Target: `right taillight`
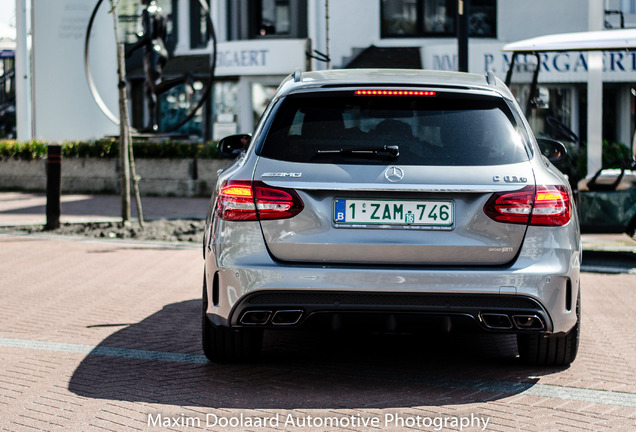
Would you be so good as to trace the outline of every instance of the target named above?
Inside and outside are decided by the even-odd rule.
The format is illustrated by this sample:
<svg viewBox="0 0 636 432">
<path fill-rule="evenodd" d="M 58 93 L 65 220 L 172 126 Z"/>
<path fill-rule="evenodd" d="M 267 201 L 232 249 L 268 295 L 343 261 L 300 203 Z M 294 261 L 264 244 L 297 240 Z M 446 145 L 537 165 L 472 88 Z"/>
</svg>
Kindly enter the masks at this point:
<svg viewBox="0 0 636 432">
<path fill-rule="evenodd" d="M 484 212 L 495 221 L 519 224 L 526 224 L 538 226 L 563 226 L 570 221 L 572 213 L 570 194 L 566 187 L 559 185 L 527 186 L 519 191 L 494 193 L 484 207 Z"/>
<path fill-rule="evenodd" d="M 572 207 L 569 191 L 566 187 L 559 185 L 553 186 L 537 186 L 534 205 L 530 225 L 553 226 L 562 226 L 568 223 L 571 219 Z"/>
<path fill-rule="evenodd" d="M 248 181 L 229 181 L 221 186 L 217 199 L 216 212 L 220 219 L 234 221 L 245 221 L 281 219 L 290 218 L 300 213 L 304 206 L 303 202 L 294 190 L 288 189 L 271 187 L 259 181 L 254 182 Z"/>
</svg>

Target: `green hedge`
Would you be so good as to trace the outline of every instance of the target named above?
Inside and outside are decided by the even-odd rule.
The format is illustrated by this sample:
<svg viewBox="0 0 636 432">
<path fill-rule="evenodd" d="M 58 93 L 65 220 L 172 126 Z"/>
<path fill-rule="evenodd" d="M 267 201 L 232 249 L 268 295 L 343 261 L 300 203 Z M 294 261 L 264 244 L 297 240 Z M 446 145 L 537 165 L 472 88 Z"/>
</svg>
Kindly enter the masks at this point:
<svg viewBox="0 0 636 432">
<path fill-rule="evenodd" d="M 192 158 L 196 157 L 204 159 L 220 158 L 215 143 L 202 144 L 177 141 L 165 141 L 161 142 L 147 141 L 132 141 L 135 158 L 158 159 L 162 158 L 167 159 Z M 87 157 L 104 158 L 119 158 L 119 144 L 117 139 L 102 139 L 93 141 L 67 141 L 62 143 L 62 153 L 64 158 L 83 158 Z M 19 142 L 12 140 L 0 140 L 0 158 L 13 158 L 27 160 L 32 160 L 46 157 L 47 151 L 47 143 L 39 141 Z"/>
<path fill-rule="evenodd" d="M 603 140 L 602 149 L 602 168 L 620 168 L 624 164 L 629 165 L 632 158 L 632 154 L 630 148 L 624 144 Z M 568 155 L 574 168 L 576 179 L 577 181 L 587 175 L 592 175 L 596 173 L 586 173 L 587 169 L 587 143 L 583 143 L 575 149 L 571 148 L 568 149 Z"/>
</svg>

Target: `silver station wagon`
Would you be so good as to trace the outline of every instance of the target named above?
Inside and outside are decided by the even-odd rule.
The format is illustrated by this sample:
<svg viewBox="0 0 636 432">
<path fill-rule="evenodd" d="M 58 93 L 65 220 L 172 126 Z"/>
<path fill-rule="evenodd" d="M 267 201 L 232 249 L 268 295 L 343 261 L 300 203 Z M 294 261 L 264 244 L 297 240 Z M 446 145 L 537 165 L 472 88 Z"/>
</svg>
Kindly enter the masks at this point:
<svg viewBox="0 0 636 432">
<path fill-rule="evenodd" d="M 219 142 L 220 152 L 237 158 L 220 174 L 208 213 L 204 242 L 205 267 L 202 308 L 203 349 L 209 360 L 219 362 L 252 360 L 261 348 L 264 330 L 296 328 L 382 332 L 414 332 L 438 327 L 516 334 L 520 357 L 531 364 L 564 365 L 574 361 L 579 343 L 581 249 L 579 223 L 567 179 L 550 163 L 563 156 L 564 149 L 555 142 L 540 148 L 508 87 L 491 74 L 485 76 L 465 73 L 383 69 L 375 70 L 338 70 L 292 74 L 283 82 L 262 117 L 253 135 L 233 135 Z"/>
</svg>

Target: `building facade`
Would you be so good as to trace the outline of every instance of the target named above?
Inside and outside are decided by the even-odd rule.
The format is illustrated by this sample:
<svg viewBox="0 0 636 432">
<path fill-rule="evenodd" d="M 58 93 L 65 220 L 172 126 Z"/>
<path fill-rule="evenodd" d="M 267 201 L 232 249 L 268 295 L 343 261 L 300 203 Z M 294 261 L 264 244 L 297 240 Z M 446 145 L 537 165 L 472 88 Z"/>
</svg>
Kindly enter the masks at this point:
<svg viewBox="0 0 636 432">
<path fill-rule="evenodd" d="M 216 59 L 215 82 L 211 96 L 212 108 L 196 117 L 193 132 L 200 128 L 208 138 L 217 139 L 232 133 L 250 133 L 281 80 L 296 69 L 307 70 L 360 67 L 405 67 L 444 70 L 454 70 L 457 66 L 456 18 L 459 0 L 209 0 L 212 33 L 199 0 L 156 0 L 170 17 L 170 42 L 174 57 L 169 61 L 165 71 L 168 77 L 180 76 L 191 65 L 196 76 L 204 77 L 209 67 L 213 49 L 212 36 L 216 37 Z M 591 30 L 596 20 L 605 28 L 636 27 L 636 0 L 476 0 L 470 0 L 469 19 L 469 72 L 484 74 L 491 71 L 504 80 L 511 58 L 500 50 L 507 43 L 540 35 Z M 556 53 L 542 56 L 538 102 L 528 114 L 538 134 L 552 135 L 555 119 L 586 141 L 587 81 L 587 54 Z M 636 84 L 636 53 L 604 53 L 603 80 L 603 138 L 631 145 L 634 126 Z M 140 125 L 147 116 L 143 109 L 142 67 L 132 59 L 129 67 L 136 124 Z M 168 113 L 188 110 L 187 97 L 175 93 L 163 97 L 162 116 L 169 121 Z M 511 87 L 522 103 L 526 100 L 530 73 L 520 73 Z M 139 1 L 129 1 L 128 18 L 132 29 L 139 12 Z M 518 59 L 519 71 L 536 67 L 530 59 Z"/>
</svg>

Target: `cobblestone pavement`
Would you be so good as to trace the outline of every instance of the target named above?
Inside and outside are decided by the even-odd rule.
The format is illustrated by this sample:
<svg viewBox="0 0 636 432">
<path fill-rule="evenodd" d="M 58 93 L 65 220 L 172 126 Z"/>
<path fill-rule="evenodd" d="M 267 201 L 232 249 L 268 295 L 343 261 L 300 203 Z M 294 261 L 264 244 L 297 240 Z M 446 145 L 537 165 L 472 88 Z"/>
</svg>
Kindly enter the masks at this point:
<svg viewBox="0 0 636 432">
<path fill-rule="evenodd" d="M 199 347 L 199 324 L 202 263 L 200 248 L 176 248 L 140 243 L 116 243 L 0 234 L 0 431 L 200 431 L 204 430 L 267 431 L 397 430 L 534 431 L 636 431 L 636 334 L 631 323 L 636 313 L 636 275 L 583 273 L 583 316 L 581 348 L 577 359 L 570 368 L 534 368 L 518 364 L 513 340 L 507 336 L 372 336 L 354 338 L 295 333 L 267 335 L 263 357 L 253 365 L 214 365 L 206 362 Z"/>
</svg>

